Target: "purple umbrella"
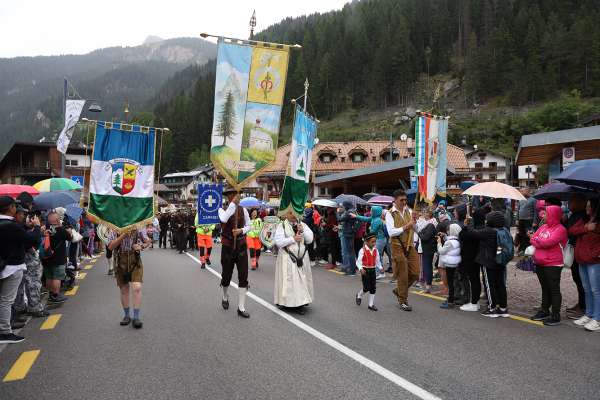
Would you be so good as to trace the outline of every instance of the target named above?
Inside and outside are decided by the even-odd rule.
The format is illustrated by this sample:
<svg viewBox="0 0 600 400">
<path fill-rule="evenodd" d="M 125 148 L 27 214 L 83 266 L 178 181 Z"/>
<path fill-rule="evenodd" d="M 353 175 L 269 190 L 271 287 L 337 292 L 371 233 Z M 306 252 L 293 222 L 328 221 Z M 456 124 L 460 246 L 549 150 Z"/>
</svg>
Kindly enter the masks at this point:
<svg viewBox="0 0 600 400">
<path fill-rule="evenodd" d="M 382 195 L 378 195 L 373 197 L 368 200 L 368 204 L 383 205 L 388 205 L 392 203 L 394 199 L 393 197 L 389 196 Z"/>
<path fill-rule="evenodd" d="M 598 193 L 596 193 L 588 189 L 583 188 L 566 184 L 561 182 L 555 182 L 544 185 L 540 188 L 533 197 L 539 200 L 544 200 L 550 198 L 556 198 L 562 201 L 568 201 L 572 194 L 579 193 L 591 197 Z"/>
</svg>

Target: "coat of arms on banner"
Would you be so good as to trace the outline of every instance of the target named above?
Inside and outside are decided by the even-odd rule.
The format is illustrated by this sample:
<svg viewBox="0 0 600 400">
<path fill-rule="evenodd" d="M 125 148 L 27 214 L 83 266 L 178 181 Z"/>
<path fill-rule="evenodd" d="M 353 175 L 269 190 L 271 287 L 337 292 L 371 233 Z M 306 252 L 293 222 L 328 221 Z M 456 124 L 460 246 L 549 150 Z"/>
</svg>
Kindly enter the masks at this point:
<svg viewBox="0 0 600 400">
<path fill-rule="evenodd" d="M 109 162 L 112 168 L 111 183 L 113 190 L 121 195 L 125 195 L 129 193 L 134 189 L 139 165 L 136 161 L 125 159 L 116 159 Z"/>
</svg>

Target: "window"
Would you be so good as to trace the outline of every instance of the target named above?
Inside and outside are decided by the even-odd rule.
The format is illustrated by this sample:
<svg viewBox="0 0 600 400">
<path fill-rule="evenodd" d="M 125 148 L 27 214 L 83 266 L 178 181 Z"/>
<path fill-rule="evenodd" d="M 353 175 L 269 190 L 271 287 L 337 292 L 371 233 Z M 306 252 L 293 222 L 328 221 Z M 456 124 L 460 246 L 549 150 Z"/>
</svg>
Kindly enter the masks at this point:
<svg viewBox="0 0 600 400">
<path fill-rule="evenodd" d="M 487 157 L 487 154 L 485 153 L 479 153 L 479 157 L 482 161 L 483 160 Z"/>
<path fill-rule="evenodd" d="M 319 195 L 322 196 L 330 196 L 330 191 L 328 187 L 319 187 Z"/>
<path fill-rule="evenodd" d="M 482 174 L 476 174 L 475 176 L 475 180 L 477 181 L 481 181 L 483 178 Z"/>
<path fill-rule="evenodd" d="M 496 181 L 497 179 L 497 175 L 493 174 L 490 174 L 489 176 L 489 180 L 492 181 Z"/>
<path fill-rule="evenodd" d="M 78 166 L 78 160 L 74 159 L 66 159 L 65 162 L 65 166 L 72 166 L 70 167 Z"/>
<path fill-rule="evenodd" d="M 326 163 L 330 163 L 332 161 L 332 157 L 331 154 L 322 154 L 320 158 L 321 158 L 321 162 Z"/>
<path fill-rule="evenodd" d="M 529 166 L 525 168 L 525 173 L 531 173 L 533 172 L 531 167 Z"/>
<path fill-rule="evenodd" d="M 483 163 L 481 162 L 476 162 L 475 164 L 475 168 L 483 168 Z"/>
<path fill-rule="evenodd" d="M 375 156 L 373 156 L 372 159 L 373 162 L 376 162 L 377 160 Z"/>
<path fill-rule="evenodd" d="M 495 168 L 493 169 L 497 168 L 497 162 L 489 162 L 489 167 L 491 168 Z"/>
<path fill-rule="evenodd" d="M 341 157 L 341 161 L 342 163 L 346 161 L 346 157 Z"/>
<path fill-rule="evenodd" d="M 363 162 L 364 156 L 363 154 L 359 153 L 356 153 L 352 154 L 352 161 L 355 162 Z"/>
</svg>

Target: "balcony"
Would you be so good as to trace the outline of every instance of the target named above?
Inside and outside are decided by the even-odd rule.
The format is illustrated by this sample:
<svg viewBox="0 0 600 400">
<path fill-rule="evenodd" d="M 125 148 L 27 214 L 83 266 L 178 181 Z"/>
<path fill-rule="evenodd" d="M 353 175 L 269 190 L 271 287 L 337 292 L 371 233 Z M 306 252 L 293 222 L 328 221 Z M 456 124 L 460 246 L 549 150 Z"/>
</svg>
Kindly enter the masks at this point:
<svg viewBox="0 0 600 400">
<path fill-rule="evenodd" d="M 491 173 L 498 172 L 502 172 L 506 171 L 506 167 L 504 166 L 497 166 L 495 167 L 474 167 L 470 168 L 471 173 L 472 172 L 493 172 Z"/>
<path fill-rule="evenodd" d="M 21 176 L 47 176 L 51 175 L 51 168 L 44 166 L 28 166 L 24 167 L 17 167 L 11 169 L 11 175 L 16 177 Z"/>
</svg>

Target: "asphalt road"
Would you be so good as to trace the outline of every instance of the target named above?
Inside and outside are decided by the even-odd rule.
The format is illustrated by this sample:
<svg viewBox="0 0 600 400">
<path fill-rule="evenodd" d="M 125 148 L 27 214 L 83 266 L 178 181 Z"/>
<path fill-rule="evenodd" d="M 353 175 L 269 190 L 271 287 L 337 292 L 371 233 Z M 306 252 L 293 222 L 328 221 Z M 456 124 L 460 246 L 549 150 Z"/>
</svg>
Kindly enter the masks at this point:
<svg viewBox="0 0 600 400">
<path fill-rule="evenodd" d="M 106 259 L 100 258 L 79 283 L 79 290 L 61 309 L 52 312 L 63 314 L 53 330 L 39 330 L 44 320 L 33 320 L 22 331 L 28 341 L 7 347 L 0 352 L 0 378 L 5 376 L 24 351 L 41 350 L 24 379 L 0 383 L 0 399 L 191 399 L 406 399 L 425 398 L 461 399 L 587 399 L 600 397 L 600 335 L 583 331 L 566 322 L 558 327 L 544 327 L 512 319 L 486 319 L 478 314 L 439 309 L 439 300 L 413 295 L 409 298 L 415 310 L 409 314 L 398 309 L 389 283 L 378 283 L 377 312 L 367 311 L 366 298 L 361 307 L 354 305 L 354 294 L 360 285 L 359 278 L 341 276 L 318 267 L 313 269 L 316 299 L 306 315 L 289 314 L 288 320 L 271 304 L 273 299 L 274 257 L 264 254 L 259 271 L 250 271 L 251 292 L 260 300 L 248 299 L 249 321 L 236 316 L 237 290 L 231 289 L 231 308 L 226 312 L 220 307 L 219 279 L 209 271 L 201 269 L 192 257 L 169 250 L 154 249 L 144 252 L 145 277 L 142 313 L 144 328 L 140 331 L 118 325 L 122 313 L 114 279 L 106 275 Z M 214 250 L 213 267 L 219 273 L 219 247 Z"/>
</svg>

